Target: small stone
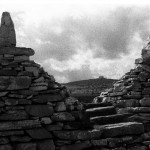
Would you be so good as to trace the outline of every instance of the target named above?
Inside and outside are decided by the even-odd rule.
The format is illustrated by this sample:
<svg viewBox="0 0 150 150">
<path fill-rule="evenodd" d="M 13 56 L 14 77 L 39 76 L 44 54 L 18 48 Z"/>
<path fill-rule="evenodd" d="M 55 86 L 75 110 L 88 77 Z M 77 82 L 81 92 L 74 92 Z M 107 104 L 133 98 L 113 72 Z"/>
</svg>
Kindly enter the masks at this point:
<svg viewBox="0 0 150 150">
<path fill-rule="evenodd" d="M 64 102 L 57 102 L 56 104 L 55 111 L 58 112 L 62 111 L 66 111 L 66 106 Z"/>
<path fill-rule="evenodd" d="M 76 98 L 72 97 L 69 97 L 65 99 L 65 104 L 68 105 L 75 105 L 73 104 L 78 103 L 78 100 Z"/>
<path fill-rule="evenodd" d="M 43 117 L 42 119 L 41 117 L 41 122 L 46 125 L 47 124 L 51 124 L 52 123 L 52 119 L 51 121 L 50 117 Z"/>
<path fill-rule="evenodd" d="M 44 82 L 45 81 L 44 77 L 40 76 L 42 77 L 38 77 L 40 78 L 34 80 L 34 82 Z"/>
<path fill-rule="evenodd" d="M 25 67 L 25 70 L 33 73 L 34 76 L 37 77 L 39 76 L 39 69 L 36 67 Z"/>
<path fill-rule="evenodd" d="M 67 112 L 61 112 L 59 113 L 54 113 L 51 118 L 53 121 L 74 121 L 75 119 L 75 118 L 71 113 Z"/>
<path fill-rule="evenodd" d="M 150 98 L 144 98 L 140 100 L 140 103 L 142 107 L 148 106 L 146 107 L 150 106 Z"/>
</svg>

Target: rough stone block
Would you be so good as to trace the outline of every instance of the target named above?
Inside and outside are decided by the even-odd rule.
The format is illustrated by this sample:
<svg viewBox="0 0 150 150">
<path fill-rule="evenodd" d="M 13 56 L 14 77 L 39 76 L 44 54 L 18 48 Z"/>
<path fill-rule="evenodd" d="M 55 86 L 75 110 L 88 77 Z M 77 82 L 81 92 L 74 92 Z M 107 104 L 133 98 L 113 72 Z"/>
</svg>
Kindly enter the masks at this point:
<svg viewBox="0 0 150 150">
<path fill-rule="evenodd" d="M 29 106 L 25 106 L 25 109 L 28 114 L 32 116 L 38 117 L 42 117 L 51 116 L 52 115 L 54 111 L 52 106 L 46 105 L 27 105 Z"/>
<path fill-rule="evenodd" d="M 47 129 L 41 128 L 38 128 L 34 129 L 26 130 L 26 131 L 32 139 L 39 139 L 37 140 L 41 139 L 40 140 L 44 139 L 48 139 L 52 138 L 52 137 L 51 133 L 46 130 Z"/>
</svg>

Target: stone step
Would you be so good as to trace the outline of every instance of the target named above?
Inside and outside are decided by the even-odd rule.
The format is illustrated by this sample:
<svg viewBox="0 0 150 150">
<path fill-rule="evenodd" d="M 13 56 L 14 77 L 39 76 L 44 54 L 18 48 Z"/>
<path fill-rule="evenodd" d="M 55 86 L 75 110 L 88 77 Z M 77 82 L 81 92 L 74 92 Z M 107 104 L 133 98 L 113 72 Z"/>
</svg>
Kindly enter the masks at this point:
<svg viewBox="0 0 150 150">
<path fill-rule="evenodd" d="M 85 103 L 83 104 L 85 109 L 93 108 L 102 107 L 112 106 L 112 104 L 110 103 L 96 103 L 98 104 L 94 103 Z"/>
<path fill-rule="evenodd" d="M 109 115 L 116 114 L 116 111 L 114 106 L 108 106 L 106 107 L 102 107 L 92 108 L 85 110 L 85 114 L 86 118 L 94 117 L 99 116 L 104 116 Z"/>
<path fill-rule="evenodd" d="M 142 123 L 134 122 L 126 122 L 124 123 L 120 123 L 105 125 L 96 125 L 92 126 L 94 127 L 94 129 L 98 130 L 102 133 L 101 137 L 104 138 L 108 138 L 120 136 L 134 135 L 138 135 L 144 133 L 144 125 Z"/>
<path fill-rule="evenodd" d="M 113 114 L 115 115 L 101 116 L 91 117 L 90 120 L 91 123 L 96 124 L 102 125 L 106 124 L 110 124 L 124 122 L 126 118 L 132 115 L 133 114 Z"/>
</svg>

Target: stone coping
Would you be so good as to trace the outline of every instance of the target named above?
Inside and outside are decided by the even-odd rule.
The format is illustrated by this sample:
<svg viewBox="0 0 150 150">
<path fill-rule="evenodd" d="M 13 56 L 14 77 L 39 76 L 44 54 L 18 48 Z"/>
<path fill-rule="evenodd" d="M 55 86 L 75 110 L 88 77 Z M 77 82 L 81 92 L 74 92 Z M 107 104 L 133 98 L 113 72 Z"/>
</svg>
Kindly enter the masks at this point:
<svg viewBox="0 0 150 150">
<path fill-rule="evenodd" d="M 34 50 L 30 48 L 20 47 L 1 47 L 0 50 L 0 55 L 4 54 L 17 55 L 17 56 L 22 55 L 33 56 L 35 54 Z"/>
</svg>

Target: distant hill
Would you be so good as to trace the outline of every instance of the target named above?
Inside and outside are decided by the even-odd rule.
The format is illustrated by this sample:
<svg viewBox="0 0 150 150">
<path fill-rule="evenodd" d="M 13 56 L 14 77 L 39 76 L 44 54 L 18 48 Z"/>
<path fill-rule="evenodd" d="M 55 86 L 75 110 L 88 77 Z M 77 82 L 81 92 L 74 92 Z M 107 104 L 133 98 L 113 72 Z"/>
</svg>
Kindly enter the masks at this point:
<svg viewBox="0 0 150 150">
<path fill-rule="evenodd" d="M 113 83 L 117 81 L 116 79 L 109 79 L 102 77 L 100 77 L 100 78 L 84 80 L 76 81 L 63 84 L 71 91 L 71 95 L 75 97 L 76 97 L 82 101 L 86 102 L 88 101 L 89 103 L 89 98 L 91 102 L 93 98 L 97 96 L 103 91 L 111 87 L 112 87 Z"/>
<path fill-rule="evenodd" d="M 113 82 L 118 81 L 116 79 L 112 79 L 102 78 L 95 78 L 97 79 L 93 79 L 83 80 L 77 81 L 65 83 L 66 86 L 103 86 L 101 85 L 105 86 L 104 85 L 110 86 L 108 85 L 112 85 Z"/>
</svg>

